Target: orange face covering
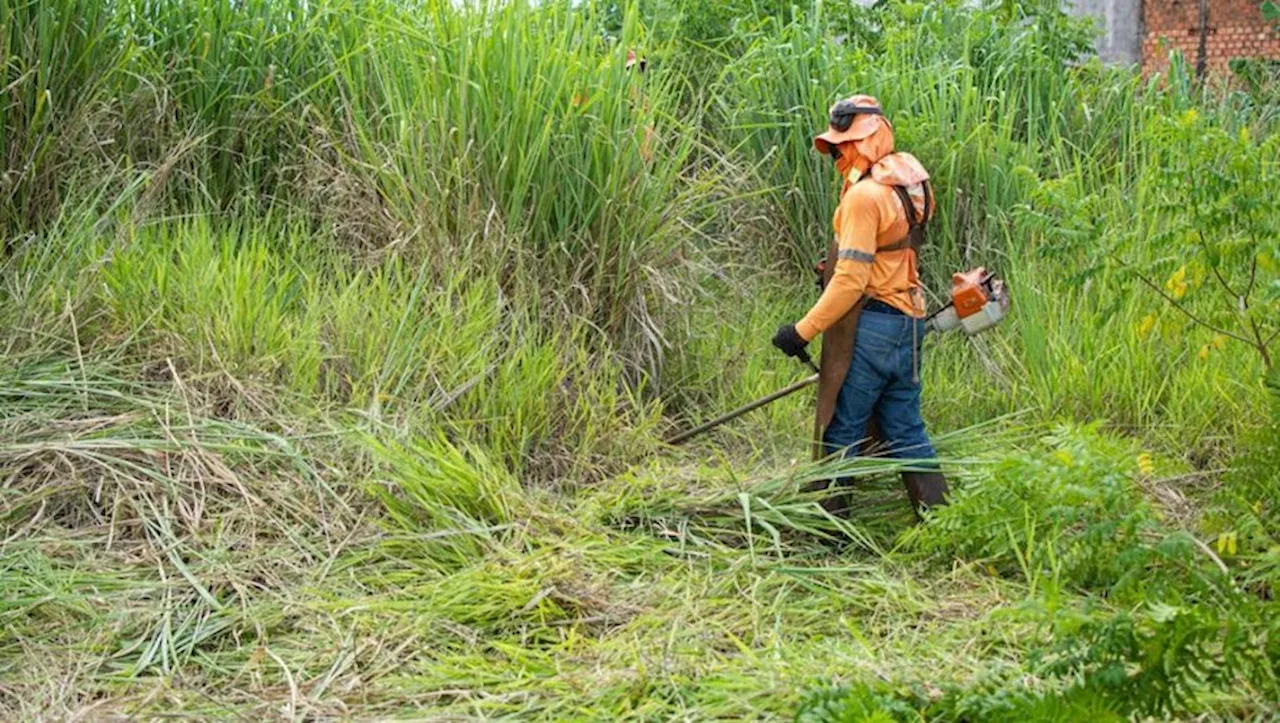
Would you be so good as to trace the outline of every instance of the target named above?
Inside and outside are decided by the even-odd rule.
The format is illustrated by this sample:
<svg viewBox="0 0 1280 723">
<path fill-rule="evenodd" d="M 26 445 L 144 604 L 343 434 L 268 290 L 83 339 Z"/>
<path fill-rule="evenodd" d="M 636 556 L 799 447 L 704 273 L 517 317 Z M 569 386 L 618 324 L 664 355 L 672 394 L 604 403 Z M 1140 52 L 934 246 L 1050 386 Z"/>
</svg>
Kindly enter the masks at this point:
<svg viewBox="0 0 1280 723">
<path fill-rule="evenodd" d="M 839 145 L 840 156 L 835 160 L 835 167 L 841 177 L 848 178 L 854 173 L 861 174 L 870 166 L 869 162 L 857 152 L 855 142 L 847 142 Z"/>
<path fill-rule="evenodd" d="M 842 177 L 854 180 L 874 164 L 894 150 L 894 135 L 888 122 L 882 122 L 874 133 L 862 139 L 839 143 L 840 158 L 836 162 L 836 168 Z"/>
</svg>

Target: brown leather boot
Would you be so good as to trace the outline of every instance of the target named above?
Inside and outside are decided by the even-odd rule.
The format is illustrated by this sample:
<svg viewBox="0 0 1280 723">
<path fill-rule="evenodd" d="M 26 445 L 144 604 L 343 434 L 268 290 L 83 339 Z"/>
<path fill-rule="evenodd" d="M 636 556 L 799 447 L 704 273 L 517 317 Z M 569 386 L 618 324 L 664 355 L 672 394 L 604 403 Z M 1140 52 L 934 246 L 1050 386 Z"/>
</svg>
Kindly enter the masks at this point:
<svg viewBox="0 0 1280 723">
<path fill-rule="evenodd" d="M 807 486 L 807 491 L 818 491 L 825 490 L 834 485 L 839 491 L 834 494 L 830 494 L 822 499 L 820 503 L 827 512 L 834 516 L 843 517 L 847 515 L 852 503 L 850 491 L 852 486 L 847 480 L 841 479 L 829 480 L 814 481 Z"/>
<path fill-rule="evenodd" d="M 914 510 L 919 519 L 923 511 L 933 507 L 947 504 L 945 497 L 949 489 L 944 475 L 939 471 L 923 471 L 907 472 L 903 471 L 901 476 Z"/>
<path fill-rule="evenodd" d="M 818 491 L 825 490 L 834 485 L 839 491 L 823 498 L 820 503 L 827 512 L 834 516 L 847 518 L 852 504 L 853 477 L 814 481 L 807 486 L 807 491 Z M 866 437 L 863 441 L 863 449 L 858 453 L 862 456 L 880 456 L 887 448 L 887 443 L 877 421 L 872 417 L 867 424 Z M 829 453 L 825 443 L 814 442 L 814 460 L 824 459 Z M 814 439 L 822 438 L 819 427 Z"/>
</svg>

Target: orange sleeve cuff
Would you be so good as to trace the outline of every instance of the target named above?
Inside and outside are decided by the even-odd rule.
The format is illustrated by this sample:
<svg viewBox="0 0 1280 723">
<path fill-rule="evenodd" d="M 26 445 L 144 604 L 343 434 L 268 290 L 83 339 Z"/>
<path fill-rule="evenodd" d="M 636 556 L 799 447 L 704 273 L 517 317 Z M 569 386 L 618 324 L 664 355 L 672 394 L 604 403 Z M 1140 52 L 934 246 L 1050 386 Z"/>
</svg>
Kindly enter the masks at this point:
<svg viewBox="0 0 1280 723">
<path fill-rule="evenodd" d="M 807 342 L 812 341 L 821 331 L 806 317 L 798 322 L 795 326 L 799 336 Z"/>
</svg>

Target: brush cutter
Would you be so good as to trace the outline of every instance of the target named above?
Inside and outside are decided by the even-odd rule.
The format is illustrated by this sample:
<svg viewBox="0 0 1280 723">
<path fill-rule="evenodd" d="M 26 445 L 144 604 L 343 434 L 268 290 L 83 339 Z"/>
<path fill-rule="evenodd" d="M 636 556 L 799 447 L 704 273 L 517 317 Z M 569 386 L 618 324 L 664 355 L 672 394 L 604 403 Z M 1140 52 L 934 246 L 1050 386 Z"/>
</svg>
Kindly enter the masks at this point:
<svg viewBox="0 0 1280 723">
<path fill-rule="evenodd" d="M 929 328 L 944 332 L 959 328 L 971 337 L 997 325 L 1006 316 L 1010 302 L 1004 283 L 993 273 L 980 267 L 966 272 L 954 274 L 950 302 L 926 318 Z M 666 444 L 677 445 L 769 404 L 815 384 L 819 381 L 818 367 L 807 352 L 803 350 L 797 358 L 813 371 L 812 375 L 686 431 L 680 433 L 666 440 Z"/>
</svg>

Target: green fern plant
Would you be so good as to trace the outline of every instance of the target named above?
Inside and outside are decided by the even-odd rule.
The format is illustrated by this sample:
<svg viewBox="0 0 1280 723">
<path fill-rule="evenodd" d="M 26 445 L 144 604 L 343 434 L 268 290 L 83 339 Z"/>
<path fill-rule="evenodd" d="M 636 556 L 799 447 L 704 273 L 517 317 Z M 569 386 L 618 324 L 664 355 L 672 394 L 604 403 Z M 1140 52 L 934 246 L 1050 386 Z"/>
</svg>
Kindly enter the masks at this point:
<svg viewBox="0 0 1280 723">
<path fill-rule="evenodd" d="M 1240 594 L 1222 604 L 1172 605 L 1154 602 L 1138 610 L 1088 616 L 1082 624 L 1070 626 L 1070 632 L 1056 637 L 1057 642 L 1047 650 L 1043 673 L 1081 681 L 1075 685 L 1079 692 L 1108 700 L 1130 712 L 1153 716 L 1173 716 L 1195 711 L 1197 696 L 1206 689 L 1221 689 L 1242 679 L 1273 688 L 1274 674 L 1269 642 L 1275 624 L 1268 621 L 1275 611 Z"/>
<path fill-rule="evenodd" d="M 1122 444 L 1104 437 L 1096 424 L 1085 427 L 1062 427 L 1045 438 L 1039 452 L 1010 458 L 955 492 L 951 505 L 937 511 L 930 524 L 908 530 L 903 539 L 905 547 L 933 555 L 952 555 L 984 565 L 1005 576 L 1020 575 L 1034 586 L 1042 582 L 1069 584 L 1085 589 L 1114 585 L 1148 556 L 1141 539 L 1155 528 L 1155 513 L 1143 499 L 1128 468 L 1135 468 L 1134 456 Z"/>
<path fill-rule="evenodd" d="M 893 723 L 922 720 L 921 716 L 915 707 L 886 689 L 861 683 L 851 685 L 818 687 L 805 693 L 797 710 L 795 718 L 796 723 Z"/>
</svg>

